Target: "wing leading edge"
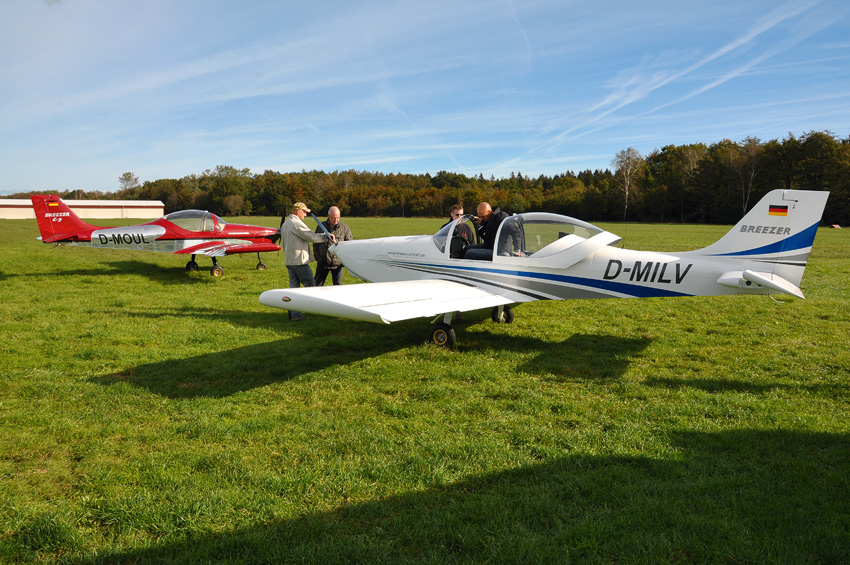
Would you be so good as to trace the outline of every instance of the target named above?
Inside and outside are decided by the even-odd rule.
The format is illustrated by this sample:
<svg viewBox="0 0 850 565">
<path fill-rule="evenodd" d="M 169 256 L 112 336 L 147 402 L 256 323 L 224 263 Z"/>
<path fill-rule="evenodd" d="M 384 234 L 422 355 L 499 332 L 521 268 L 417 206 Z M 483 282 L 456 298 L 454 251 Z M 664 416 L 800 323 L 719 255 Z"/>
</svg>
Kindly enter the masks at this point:
<svg viewBox="0 0 850 565">
<path fill-rule="evenodd" d="M 277 251 L 281 249 L 279 245 L 268 242 L 262 242 L 248 243 L 244 242 L 234 243 L 218 240 L 204 242 L 185 248 L 175 251 L 176 254 L 202 254 L 213 257 L 218 257 L 227 255 L 243 253 L 266 252 Z"/>
<path fill-rule="evenodd" d="M 424 317 L 432 317 L 449 312 L 474 310 L 509 304 L 511 300 L 479 288 L 447 280 L 419 280 L 291 289 L 277 289 L 264 292 L 260 295 L 259 303 L 277 308 L 378 323 L 390 323 L 403 320 Z"/>
</svg>

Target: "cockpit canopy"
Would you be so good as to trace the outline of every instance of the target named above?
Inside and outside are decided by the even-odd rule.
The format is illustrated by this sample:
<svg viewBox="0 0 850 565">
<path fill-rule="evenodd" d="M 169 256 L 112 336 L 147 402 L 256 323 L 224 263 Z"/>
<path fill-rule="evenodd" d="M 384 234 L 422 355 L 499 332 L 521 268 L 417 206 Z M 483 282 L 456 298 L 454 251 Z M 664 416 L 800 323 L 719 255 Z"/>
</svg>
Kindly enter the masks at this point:
<svg viewBox="0 0 850 565">
<path fill-rule="evenodd" d="M 220 231 L 224 229 L 226 222 L 215 214 L 200 210 L 184 210 L 171 213 L 162 218 L 174 224 L 183 229 L 190 231 L 207 232 Z"/>
<path fill-rule="evenodd" d="M 570 247 L 605 231 L 586 222 L 565 216 L 549 213 L 535 212 L 516 215 L 506 218 L 499 227 L 496 249 L 498 256 L 541 256 Z"/>
<path fill-rule="evenodd" d="M 531 212 L 512 216 L 505 219 L 499 227 L 496 250 L 498 256 L 546 256 L 563 250 L 606 231 L 589 223 L 569 217 L 545 212 Z M 445 225 L 433 238 L 434 244 L 443 251 L 449 233 L 453 233 L 455 238 L 466 229 L 472 229 L 471 221 L 468 216 Z"/>
</svg>

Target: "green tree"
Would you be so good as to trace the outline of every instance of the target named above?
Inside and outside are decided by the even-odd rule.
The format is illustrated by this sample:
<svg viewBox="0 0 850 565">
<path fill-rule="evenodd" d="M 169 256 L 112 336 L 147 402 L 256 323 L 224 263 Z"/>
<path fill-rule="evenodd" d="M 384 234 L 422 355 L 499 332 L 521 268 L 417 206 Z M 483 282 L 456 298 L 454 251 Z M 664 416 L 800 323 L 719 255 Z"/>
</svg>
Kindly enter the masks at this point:
<svg viewBox="0 0 850 565">
<path fill-rule="evenodd" d="M 139 186 L 139 178 L 131 172 L 124 172 L 119 178 L 120 190 L 125 191 L 130 190 Z"/>
<path fill-rule="evenodd" d="M 645 163 L 644 159 L 638 151 L 632 147 L 627 148 L 629 149 L 619 151 L 611 162 L 612 167 L 615 169 L 615 176 L 618 182 L 618 186 L 623 195 L 624 206 L 622 219 L 625 220 L 628 214 L 629 203 L 634 197 L 633 191 L 637 185 L 638 178 L 644 173 Z"/>
<path fill-rule="evenodd" d="M 741 210 L 742 214 L 747 212 L 756 177 L 761 171 L 764 165 L 763 148 L 759 139 L 754 137 L 747 137 L 742 142 L 731 147 L 728 155 L 729 165 L 741 194 Z"/>
</svg>

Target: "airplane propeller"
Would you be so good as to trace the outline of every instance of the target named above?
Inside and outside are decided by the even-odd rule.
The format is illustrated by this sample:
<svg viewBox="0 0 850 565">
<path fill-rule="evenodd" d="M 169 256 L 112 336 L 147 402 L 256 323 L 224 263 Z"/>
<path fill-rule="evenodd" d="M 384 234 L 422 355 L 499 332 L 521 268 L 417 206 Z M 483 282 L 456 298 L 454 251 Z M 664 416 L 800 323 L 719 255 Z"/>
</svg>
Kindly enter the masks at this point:
<svg viewBox="0 0 850 565">
<path fill-rule="evenodd" d="M 315 214 L 311 212 L 310 215 L 312 216 L 329 240 L 333 241 L 333 237 L 324 225 Z"/>
</svg>

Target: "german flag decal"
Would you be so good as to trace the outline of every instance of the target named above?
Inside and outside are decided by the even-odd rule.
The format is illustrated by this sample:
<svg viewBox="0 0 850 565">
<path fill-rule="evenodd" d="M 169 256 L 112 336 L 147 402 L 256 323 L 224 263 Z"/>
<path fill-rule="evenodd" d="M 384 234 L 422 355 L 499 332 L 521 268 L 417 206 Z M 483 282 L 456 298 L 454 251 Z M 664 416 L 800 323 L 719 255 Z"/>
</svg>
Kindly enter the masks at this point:
<svg viewBox="0 0 850 565">
<path fill-rule="evenodd" d="M 787 216 L 788 212 L 788 205 L 770 205 L 768 214 L 771 216 Z"/>
<path fill-rule="evenodd" d="M 58 202 L 48 202 L 48 206 L 58 206 Z"/>
</svg>

